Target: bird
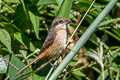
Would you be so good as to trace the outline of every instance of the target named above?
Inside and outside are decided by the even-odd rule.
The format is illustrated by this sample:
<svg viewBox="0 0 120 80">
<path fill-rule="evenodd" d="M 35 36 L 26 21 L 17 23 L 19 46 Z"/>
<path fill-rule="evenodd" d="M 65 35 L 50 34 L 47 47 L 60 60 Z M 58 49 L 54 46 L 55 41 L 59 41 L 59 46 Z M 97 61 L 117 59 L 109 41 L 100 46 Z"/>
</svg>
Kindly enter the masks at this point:
<svg viewBox="0 0 120 80">
<path fill-rule="evenodd" d="M 58 17 L 54 19 L 51 25 L 51 27 L 48 33 L 48 35 L 43 44 L 40 50 L 40 54 L 32 61 L 25 66 L 16 73 L 16 76 L 24 72 L 24 70 L 28 68 L 29 66 L 38 61 L 41 59 L 46 58 L 48 60 L 49 60 L 60 55 L 62 52 L 66 43 L 67 39 L 67 24 L 71 23 L 71 21 L 72 20 L 68 19 L 62 17 Z"/>
</svg>

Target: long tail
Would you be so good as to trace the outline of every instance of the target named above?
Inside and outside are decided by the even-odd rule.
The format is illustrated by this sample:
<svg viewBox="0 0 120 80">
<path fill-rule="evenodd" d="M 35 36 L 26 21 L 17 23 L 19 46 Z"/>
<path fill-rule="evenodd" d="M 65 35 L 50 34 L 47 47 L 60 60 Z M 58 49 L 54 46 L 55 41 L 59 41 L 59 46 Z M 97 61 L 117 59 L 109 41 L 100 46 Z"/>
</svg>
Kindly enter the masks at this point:
<svg viewBox="0 0 120 80">
<path fill-rule="evenodd" d="M 46 54 L 42 53 L 31 62 L 25 66 L 16 73 L 16 76 L 22 73 L 22 71 L 23 73 L 25 69 L 26 69 L 31 65 L 37 61 L 45 57 L 45 55 Z"/>
</svg>

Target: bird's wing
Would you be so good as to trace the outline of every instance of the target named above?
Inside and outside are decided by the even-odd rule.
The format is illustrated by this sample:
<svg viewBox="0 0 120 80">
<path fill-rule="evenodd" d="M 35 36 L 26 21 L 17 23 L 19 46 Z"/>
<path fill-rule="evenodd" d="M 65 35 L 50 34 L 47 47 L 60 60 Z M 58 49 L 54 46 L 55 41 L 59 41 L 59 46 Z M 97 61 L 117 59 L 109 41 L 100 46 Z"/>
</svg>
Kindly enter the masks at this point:
<svg viewBox="0 0 120 80">
<path fill-rule="evenodd" d="M 50 30 L 50 31 L 44 43 L 43 44 L 42 49 L 41 47 L 40 53 L 44 52 L 47 48 L 49 48 L 50 45 L 52 45 L 55 39 L 56 34 L 54 30 Z"/>
</svg>

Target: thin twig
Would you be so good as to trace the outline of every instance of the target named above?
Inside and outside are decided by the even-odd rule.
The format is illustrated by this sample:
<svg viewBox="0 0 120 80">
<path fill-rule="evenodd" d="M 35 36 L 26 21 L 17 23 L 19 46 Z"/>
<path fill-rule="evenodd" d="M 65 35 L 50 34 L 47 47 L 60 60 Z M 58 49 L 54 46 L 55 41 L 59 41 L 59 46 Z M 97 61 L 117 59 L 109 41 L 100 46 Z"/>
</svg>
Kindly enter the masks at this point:
<svg viewBox="0 0 120 80">
<path fill-rule="evenodd" d="M 35 73 L 42 69 L 43 68 L 53 60 L 54 59 L 50 59 L 50 60 L 40 66 L 36 69 L 32 71 L 22 75 L 23 76 L 18 78 L 21 79 L 19 80 L 24 79 L 30 75 L 31 73 Z"/>
<path fill-rule="evenodd" d="M 53 60 L 54 59 L 50 59 L 50 60 L 43 64 L 33 71 L 33 73 L 35 73 L 39 71 L 39 70 L 43 68 Z"/>
<path fill-rule="evenodd" d="M 7 63 L 11 65 L 14 69 L 19 70 L 17 67 L 5 58 L 3 58 Z"/>
<path fill-rule="evenodd" d="M 26 59 L 27 59 L 33 55 L 41 51 L 39 50 L 41 49 L 36 49 L 35 51 L 26 57 Z"/>
</svg>

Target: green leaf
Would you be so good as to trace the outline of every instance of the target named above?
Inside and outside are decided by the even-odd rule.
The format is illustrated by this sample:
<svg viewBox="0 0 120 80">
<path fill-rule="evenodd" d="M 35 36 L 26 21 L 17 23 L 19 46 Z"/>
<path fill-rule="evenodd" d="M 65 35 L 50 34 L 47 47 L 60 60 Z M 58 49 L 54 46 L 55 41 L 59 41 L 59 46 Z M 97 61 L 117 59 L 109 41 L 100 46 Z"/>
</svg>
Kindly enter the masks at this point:
<svg viewBox="0 0 120 80">
<path fill-rule="evenodd" d="M 4 60 L 4 58 L 8 60 L 9 62 L 9 56 L 8 55 L 3 58 L 0 58 L 0 73 L 6 73 L 8 67 L 8 63 Z"/>
<path fill-rule="evenodd" d="M 74 65 L 75 67 L 76 62 L 71 61 L 69 64 L 69 66 L 73 67 Z"/>
<path fill-rule="evenodd" d="M 104 21 L 99 24 L 99 26 L 104 26 L 109 24 L 112 23 L 120 21 L 120 18 L 116 18 L 118 19 L 112 19 Z"/>
<path fill-rule="evenodd" d="M 25 50 L 19 50 L 19 51 L 23 56 L 25 59 L 27 55 L 27 51 Z"/>
<path fill-rule="evenodd" d="M 39 24 L 40 20 L 38 16 L 33 13 L 34 12 L 29 11 L 29 13 L 30 19 L 34 28 L 34 29 L 37 39 L 39 39 Z"/>
<path fill-rule="evenodd" d="M 37 74 L 32 74 L 32 80 L 45 80 L 45 79 L 44 75 L 43 77 L 41 76 L 35 75 Z"/>
<path fill-rule="evenodd" d="M 93 17 L 92 16 L 88 14 L 85 19 L 87 22 L 91 23 L 93 21 Z"/>
<path fill-rule="evenodd" d="M 24 0 L 20 0 L 24 11 L 27 18 L 28 20 L 27 8 L 25 6 Z"/>
<path fill-rule="evenodd" d="M 99 14 L 100 13 L 94 10 L 92 11 L 89 12 L 89 14 L 93 15 L 91 16 L 97 17 Z"/>
<path fill-rule="evenodd" d="M 104 80 L 106 80 L 106 79 L 109 74 L 108 75 L 108 71 L 107 68 L 104 72 Z M 99 77 L 98 76 L 97 80 L 102 80 L 102 72 Z"/>
<path fill-rule="evenodd" d="M 30 21 L 28 17 L 28 14 L 26 12 L 26 8 L 25 11 L 22 4 L 19 4 L 15 10 L 15 13 L 13 17 L 12 18 L 14 22 L 13 22 L 16 27 L 22 31 L 26 30 L 26 27 L 27 29 L 29 25 L 30 27 Z M 19 15 L 18 16 L 18 14 L 19 14 Z"/>
<path fill-rule="evenodd" d="M 12 8 L 10 5 L 6 4 L 5 3 L 2 9 L 5 11 L 9 11 L 7 12 L 13 13 L 16 11 L 13 9 Z"/>
<path fill-rule="evenodd" d="M 107 30 L 104 30 L 104 32 L 112 37 L 117 40 L 120 41 L 120 37 L 119 37 L 115 34 Z"/>
<path fill-rule="evenodd" d="M 0 29 L 0 41 L 7 47 L 9 52 L 11 53 L 12 52 L 11 49 L 11 38 L 8 32 L 4 29 Z"/>
<path fill-rule="evenodd" d="M 14 32 L 14 36 L 22 45 L 26 45 L 25 44 L 23 40 L 22 34 L 20 32 L 16 32 L 15 34 Z"/>
<path fill-rule="evenodd" d="M 64 0 L 56 0 L 56 1 L 59 7 L 61 5 Z"/>
<path fill-rule="evenodd" d="M 4 0 L 8 3 L 20 3 L 20 1 L 18 0 Z"/>
<path fill-rule="evenodd" d="M 19 32 L 15 32 L 14 35 L 14 37 L 23 45 L 28 47 L 26 48 L 28 48 L 32 51 L 36 50 L 35 49 L 35 48 L 31 41 L 25 36 L 23 34 Z"/>
<path fill-rule="evenodd" d="M 118 2 L 116 3 L 117 7 L 119 7 L 120 9 L 120 2 Z"/>
<path fill-rule="evenodd" d="M 34 51 L 35 49 L 35 47 L 31 41 L 30 42 L 30 46 L 29 47 L 31 51 Z"/>
<path fill-rule="evenodd" d="M 14 29 L 12 25 L 6 22 L 0 22 L 0 26 L 6 30 L 6 32 L 7 30 L 9 34 L 12 34 L 14 31 Z"/>
<path fill-rule="evenodd" d="M 12 56 L 10 61 L 14 66 L 14 67 L 10 65 L 9 66 L 8 75 L 9 73 L 10 80 L 15 80 L 15 79 L 19 80 L 17 79 L 21 74 L 16 77 L 17 76 L 15 76 L 17 72 L 16 68 L 18 68 L 19 69 L 24 67 L 25 66 L 18 58 L 13 55 Z M 25 73 L 27 73 L 31 71 L 32 70 L 29 69 L 25 70 Z"/>
<path fill-rule="evenodd" d="M 4 78 L 4 74 L 0 74 L 0 80 L 2 80 Z"/>
<path fill-rule="evenodd" d="M 39 6 L 40 5 L 49 4 L 56 3 L 56 0 L 39 0 L 37 5 Z"/>
<path fill-rule="evenodd" d="M 114 53 L 108 58 L 111 63 L 117 56 L 118 58 L 118 56 L 120 53 L 120 51 Z"/>
<path fill-rule="evenodd" d="M 62 4 L 63 5 L 61 5 L 56 17 L 60 17 L 69 18 L 70 14 L 70 12 L 72 5 L 72 1 L 74 0 L 64 0 Z M 68 6 L 69 6 L 69 7 L 68 8 Z"/>
<path fill-rule="evenodd" d="M 83 73 L 79 71 L 73 71 L 72 74 L 82 77 L 83 77 L 87 76 Z"/>
<path fill-rule="evenodd" d="M 76 57 L 69 63 L 70 68 L 71 67 L 75 66 L 76 62 L 80 59 Z"/>
<path fill-rule="evenodd" d="M 84 54 L 90 56 L 92 58 L 100 64 L 100 66 L 103 66 L 103 64 L 100 59 L 98 55 L 92 52 L 88 51 Z"/>
<path fill-rule="evenodd" d="M 101 72 L 99 68 L 98 70 L 98 68 L 93 66 L 92 68 L 98 73 L 100 74 Z"/>
<path fill-rule="evenodd" d="M 112 29 L 112 30 L 116 35 L 120 37 L 120 30 L 118 29 Z"/>
</svg>

